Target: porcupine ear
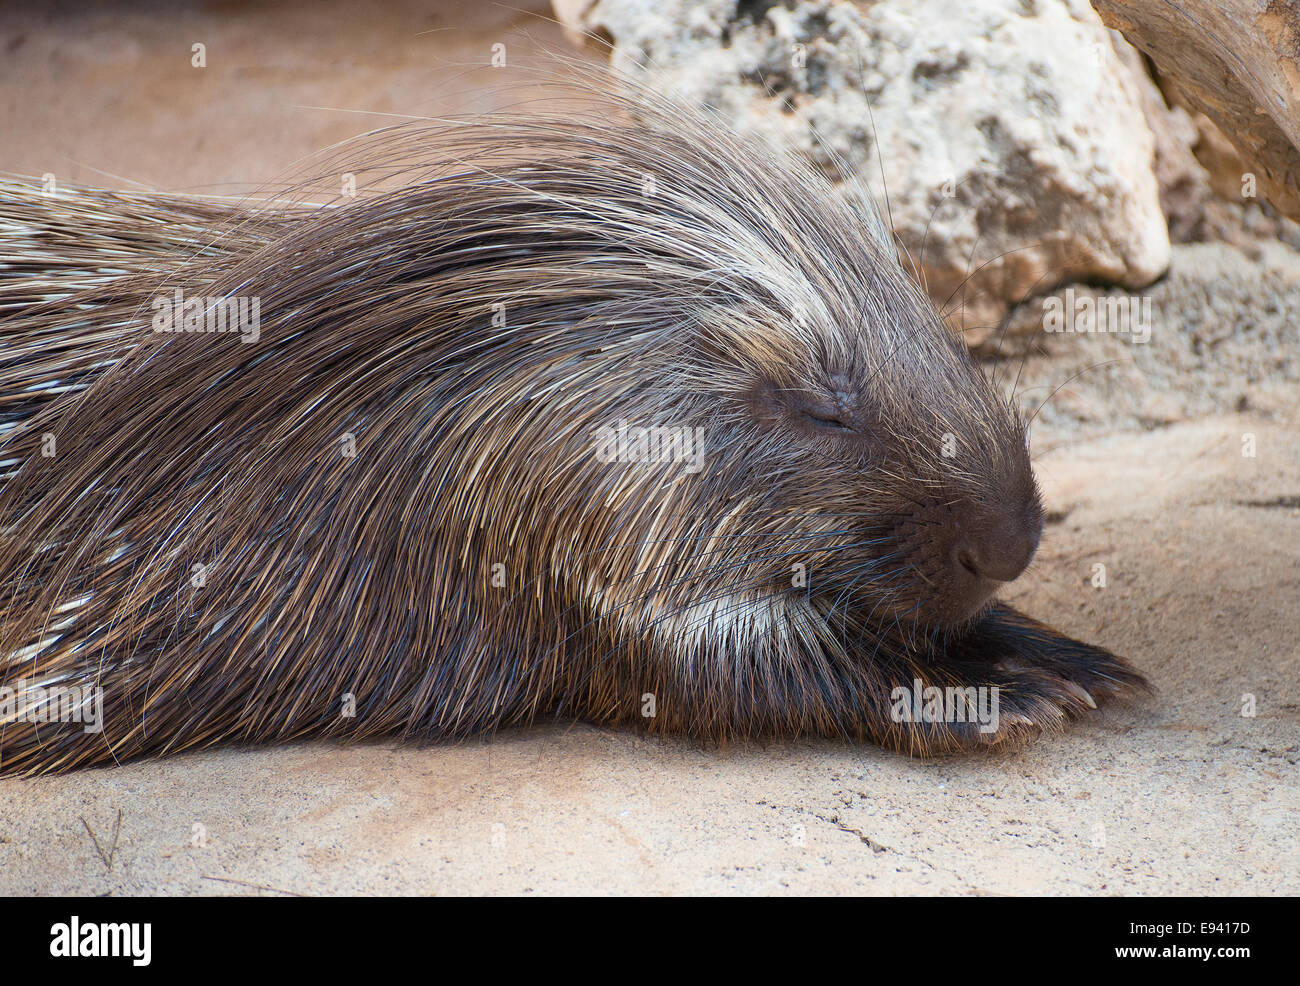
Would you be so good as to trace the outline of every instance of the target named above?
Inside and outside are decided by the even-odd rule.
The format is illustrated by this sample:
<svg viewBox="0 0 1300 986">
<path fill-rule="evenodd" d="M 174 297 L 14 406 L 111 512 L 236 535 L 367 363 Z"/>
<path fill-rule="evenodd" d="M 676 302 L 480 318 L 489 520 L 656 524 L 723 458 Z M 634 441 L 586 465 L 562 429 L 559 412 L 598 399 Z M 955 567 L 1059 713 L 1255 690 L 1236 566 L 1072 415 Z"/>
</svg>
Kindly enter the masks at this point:
<svg viewBox="0 0 1300 986">
<path fill-rule="evenodd" d="M 959 664 L 982 666 L 1016 672 L 1027 671 L 1040 672 L 1044 689 L 1059 689 L 1057 700 L 1065 699 L 1067 707 L 1082 702 L 1084 706 L 1096 705 L 1088 700 L 1132 697 L 1154 691 L 1148 681 L 1123 659 L 1106 650 L 1072 638 L 1003 604 L 996 604 L 975 624 L 965 636 L 948 647 L 945 660 Z"/>
</svg>

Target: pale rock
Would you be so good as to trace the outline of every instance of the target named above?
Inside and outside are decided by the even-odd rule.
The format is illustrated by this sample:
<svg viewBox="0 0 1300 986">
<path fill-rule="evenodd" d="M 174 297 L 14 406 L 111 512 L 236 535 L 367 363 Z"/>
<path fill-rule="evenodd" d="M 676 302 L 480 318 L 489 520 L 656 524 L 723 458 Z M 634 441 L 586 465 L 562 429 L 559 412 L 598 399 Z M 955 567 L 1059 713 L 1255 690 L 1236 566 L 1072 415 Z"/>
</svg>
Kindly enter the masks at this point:
<svg viewBox="0 0 1300 986">
<path fill-rule="evenodd" d="M 930 293 L 976 341 L 992 332 L 1012 305 L 1061 283 L 1084 279 L 1137 288 L 1154 282 L 1168 267 L 1171 248 L 1155 175 L 1155 139 L 1144 118 L 1139 81 L 1087 0 L 882 0 L 872 3 L 813 0 L 738 3 L 728 0 L 560 0 L 555 9 L 572 36 L 593 35 L 613 43 L 613 65 L 719 109 L 734 125 L 807 155 L 834 178 L 842 165 L 886 207 L 901 245 L 917 262 Z"/>
</svg>

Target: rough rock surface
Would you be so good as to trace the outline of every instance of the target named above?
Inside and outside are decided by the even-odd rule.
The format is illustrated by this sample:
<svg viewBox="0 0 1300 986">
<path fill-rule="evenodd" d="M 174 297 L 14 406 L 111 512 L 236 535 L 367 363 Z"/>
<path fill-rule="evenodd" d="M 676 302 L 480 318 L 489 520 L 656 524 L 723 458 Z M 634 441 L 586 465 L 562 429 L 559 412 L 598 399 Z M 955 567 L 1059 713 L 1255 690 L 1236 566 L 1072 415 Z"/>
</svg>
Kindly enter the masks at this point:
<svg viewBox="0 0 1300 986">
<path fill-rule="evenodd" d="M 1300 220 L 1300 21 L 1295 4 L 1286 0 L 1182 0 L 1178 3 L 1153 3 L 1148 0 L 1093 0 L 1103 19 L 1150 55 L 1159 68 L 1164 82 L 1191 109 L 1208 115 L 1229 138 L 1258 177 L 1261 193 L 1292 219 Z"/>
<path fill-rule="evenodd" d="M 828 0 L 737 3 L 733 0 L 572 0 L 555 5 L 567 27 L 613 42 L 613 64 L 633 72 L 649 71 L 691 99 L 714 105 L 737 124 L 811 156 L 834 176 L 838 158 L 888 204 L 896 234 L 920 266 L 932 295 L 949 308 L 964 301 L 966 326 L 977 339 L 1013 305 L 1042 288 L 1072 280 L 1094 280 L 1138 288 L 1155 280 L 1167 267 L 1170 244 L 1154 175 L 1154 138 L 1144 119 L 1139 84 L 1087 0 L 884 0 L 858 4 Z"/>
<path fill-rule="evenodd" d="M 1248 411 L 1279 422 L 1288 420 L 1300 382 L 1300 354 L 1296 326 L 1300 324 L 1300 253 L 1283 243 L 1259 242 L 1242 250 L 1221 242 L 1175 246 L 1169 276 L 1139 296 L 1076 285 L 1024 305 L 1013 314 L 1007 337 L 1030 340 L 1021 366 L 1011 351 L 1002 353 L 1013 362 L 998 374 L 1017 373 L 1017 399 L 1030 414 L 1049 397 L 1039 420 L 1053 428 L 1158 428 L 1200 416 Z M 1090 304 L 1097 316 L 1084 332 L 1046 332 L 1043 314 L 1054 298 L 1078 313 Z"/>
<path fill-rule="evenodd" d="M 1243 195 L 1243 177 L 1249 170 L 1234 145 L 1208 117 L 1170 102 L 1157 81 L 1149 73 L 1141 53 L 1114 31 L 1113 36 L 1119 39 L 1115 49 L 1137 83 L 1143 112 L 1155 139 L 1155 172 L 1172 243 L 1224 241 L 1246 248 L 1258 240 L 1281 239 L 1300 250 L 1300 226 L 1262 199 Z"/>
</svg>

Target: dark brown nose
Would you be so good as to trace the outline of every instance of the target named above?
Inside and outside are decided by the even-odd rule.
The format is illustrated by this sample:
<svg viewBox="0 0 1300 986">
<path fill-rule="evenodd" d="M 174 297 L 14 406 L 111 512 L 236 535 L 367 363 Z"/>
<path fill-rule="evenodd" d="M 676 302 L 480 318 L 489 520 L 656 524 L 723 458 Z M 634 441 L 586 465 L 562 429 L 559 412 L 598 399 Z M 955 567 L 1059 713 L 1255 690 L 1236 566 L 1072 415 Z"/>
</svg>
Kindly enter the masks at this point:
<svg viewBox="0 0 1300 986">
<path fill-rule="evenodd" d="M 959 520 L 959 531 L 952 548 L 952 558 L 955 572 L 994 582 L 1010 582 L 1023 572 L 1037 548 L 1042 530 L 1041 512 L 1035 507 L 1016 510 L 1004 510 L 982 506 L 972 505 Z"/>
</svg>

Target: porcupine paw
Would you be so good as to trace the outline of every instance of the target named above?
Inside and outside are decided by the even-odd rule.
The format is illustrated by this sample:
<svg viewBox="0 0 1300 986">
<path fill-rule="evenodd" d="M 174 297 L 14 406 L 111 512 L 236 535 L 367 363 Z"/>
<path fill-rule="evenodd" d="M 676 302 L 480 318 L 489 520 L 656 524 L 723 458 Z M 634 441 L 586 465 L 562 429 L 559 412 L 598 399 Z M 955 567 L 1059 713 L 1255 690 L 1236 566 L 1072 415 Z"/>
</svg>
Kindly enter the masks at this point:
<svg viewBox="0 0 1300 986">
<path fill-rule="evenodd" d="M 910 711 L 895 700 L 891 708 L 891 720 L 903 719 L 894 744 L 900 749 L 925 755 L 990 747 L 1017 745 L 1044 731 L 1061 731 L 1070 720 L 1081 718 L 1107 700 L 1134 697 L 1152 690 L 1147 681 L 1123 659 L 1102 648 L 1077 641 L 1006 606 L 996 605 L 963 637 L 917 669 L 917 677 L 900 693 L 896 688 L 894 695 L 913 701 Z M 917 680 L 924 686 L 919 701 L 915 697 Z"/>
</svg>

